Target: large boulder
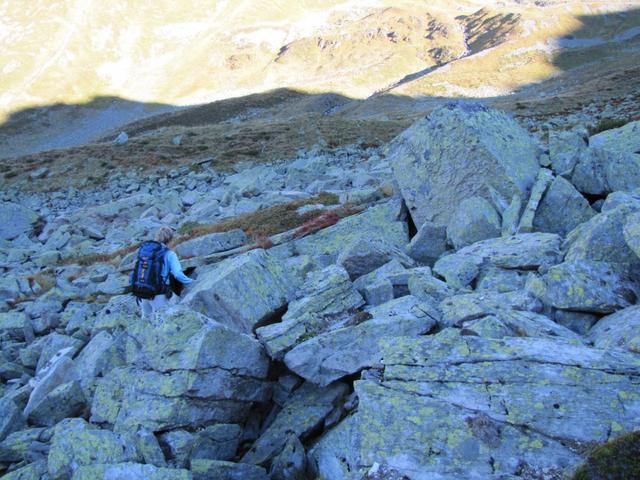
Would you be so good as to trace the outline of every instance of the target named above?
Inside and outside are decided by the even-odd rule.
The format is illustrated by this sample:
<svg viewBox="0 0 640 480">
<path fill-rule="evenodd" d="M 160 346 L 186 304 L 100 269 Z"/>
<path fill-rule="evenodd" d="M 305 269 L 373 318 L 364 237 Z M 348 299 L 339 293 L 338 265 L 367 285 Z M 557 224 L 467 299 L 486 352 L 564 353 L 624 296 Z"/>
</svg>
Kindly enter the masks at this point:
<svg viewBox="0 0 640 480">
<path fill-rule="evenodd" d="M 66 356 L 68 349 L 63 349 L 55 355 L 41 371 L 35 377 L 30 380 L 29 384 L 32 389 L 28 399 L 28 402 L 24 410 L 24 414 L 27 418 L 31 414 L 32 410 L 42 402 L 46 400 L 47 396 L 61 386 L 79 379 L 79 373 L 73 360 Z"/>
<path fill-rule="evenodd" d="M 573 262 L 585 260 L 607 262 L 620 272 L 633 272 L 640 269 L 640 260 L 626 240 L 624 230 L 627 220 L 631 215 L 640 211 L 640 202 L 626 200 L 621 203 L 615 203 L 609 200 L 617 194 L 613 194 L 608 197 L 601 213 L 582 224 L 569 233 L 563 246 L 566 251 L 565 261 Z"/>
<path fill-rule="evenodd" d="M 393 257 L 393 247 L 388 246 L 385 242 L 373 241 L 365 236 L 362 236 L 345 245 L 343 250 L 337 258 L 337 263 L 341 266 L 349 273 L 349 277 L 354 280 L 375 270 L 390 261 Z"/>
<path fill-rule="evenodd" d="M 374 463 L 386 464 L 412 479 L 457 478 L 475 479 L 524 477 L 529 478 L 565 478 L 587 453 L 590 445 L 607 440 L 612 432 L 632 431 L 640 426 L 640 403 L 635 392 L 640 373 L 640 359 L 635 355 L 593 349 L 576 343 L 546 338 L 504 338 L 495 340 L 472 336 L 461 336 L 448 329 L 435 336 L 427 337 L 389 339 L 383 349 L 384 372 L 381 380 L 372 379 L 356 381 L 355 388 L 359 398 L 358 411 L 320 440 L 309 454 L 319 478 L 359 480 Z"/>
<path fill-rule="evenodd" d="M 591 137 L 589 142 L 592 147 L 602 148 L 610 151 L 632 153 L 636 153 L 640 152 L 640 121 L 633 121 L 619 128 L 606 130 Z"/>
<path fill-rule="evenodd" d="M 38 221 L 39 217 L 37 213 L 19 204 L 8 202 L 0 202 L 0 239 L 5 240 L 12 240 L 24 234 L 29 235 L 33 232 L 34 227 Z"/>
<path fill-rule="evenodd" d="M 105 377 L 98 380 L 91 411 L 93 421 L 112 424 L 117 430 L 141 425 L 152 431 L 165 430 L 187 426 L 191 428 L 216 423 L 243 422 L 253 402 L 264 402 L 270 397 L 270 384 L 266 380 L 269 363 L 260 344 L 249 336 L 239 333 L 188 309 L 177 307 L 165 312 L 161 321 L 146 319 L 139 320 L 129 331 L 130 340 L 127 345 L 127 362 L 130 366 L 112 369 Z"/>
<path fill-rule="evenodd" d="M 385 203 L 369 208 L 361 214 L 350 216 L 327 228 L 321 230 L 311 235 L 296 240 L 286 247 L 290 255 L 308 255 L 322 260 L 325 266 L 335 262 L 346 246 L 361 238 L 365 238 L 373 242 L 378 242 L 383 244 L 389 249 L 403 250 L 409 241 L 408 227 L 406 221 L 406 213 L 401 200 L 394 199 Z"/>
<path fill-rule="evenodd" d="M 538 149 L 529 134 L 505 113 L 476 104 L 460 103 L 446 105 L 432 112 L 428 117 L 417 122 L 393 140 L 389 147 L 389 156 L 394 174 L 415 224 L 420 226 L 429 220 L 438 225 L 448 225 L 452 214 L 451 205 L 457 205 L 470 196 L 478 196 L 491 201 L 491 188 L 509 200 L 515 193 L 526 198 L 538 172 Z"/>
<path fill-rule="evenodd" d="M 571 231 L 579 225 L 591 219 L 596 213 L 591 207 L 588 202 L 575 188 L 569 181 L 559 175 L 550 185 L 544 194 L 535 212 L 535 216 L 533 220 L 533 226 L 535 230 L 545 232 L 555 233 L 564 237 Z"/>
<path fill-rule="evenodd" d="M 585 312 L 602 313 L 611 313 L 631 305 L 636 301 L 636 286 L 627 279 L 617 274 L 608 263 L 601 262 L 578 261 L 567 262 L 551 267 L 547 273 L 540 278 L 531 278 L 527 283 L 527 289 L 544 303 L 559 309 Z"/>
<path fill-rule="evenodd" d="M 573 171 L 571 181 L 579 191 L 587 194 L 600 195 L 616 191 L 629 191 L 640 187 L 640 154 L 617 151 L 613 151 L 596 148 L 588 148 L 581 156 Z"/>
<path fill-rule="evenodd" d="M 108 430 L 103 430 L 89 424 L 84 419 L 65 419 L 55 427 L 55 432 L 51 442 L 51 448 L 48 458 L 48 472 L 52 480 L 68 480 L 78 467 L 85 465 L 91 465 L 117 463 L 129 461 L 135 457 L 135 450 L 128 449 L 126 444 L 120 436 Z"/>
<path fill-rule="evenodd" d="M 281 322 L 259 328 L 256 332 L 258 337 L 265 346 L 268 353 L 273 359 L 282 360 L 286 352 L 303 341 L 321 333 L 351 317 L 360 306 L 364 305 L 364 300 L 352 284 L 346 271 L 340 266 L 331 266 L 316 272 L 310 273 L 306 281 L 297 294 L 297 299 L 291 302 Z"/>
<path fill-rule="evenodd" d="M 589 338 L 597 348 L 607 349 L 612 348 L 624 348 L 632 351 L 636 353 L 640 353 L 640 306 L 635 305 L 621 310 L 611 315 L 606 316 L 601 319 L 593 326 L 589 332 Z"/>
<path fill-rule="evenodd" d="M 264 250 L 255 250 L 222 262 L 211 270 L 200 274 L 198 280 L 182 299 L 183 304 L 240 332 L 251 333 L 263 323 L 271 318 L 292 299 L 297 289 L 296 277 L 276 258 Z"/>
<path fill-rule="evenodd" d="M 357 325 L 342 328 L 325 333 L 302 343 L 287 353 L 284 358 L 285 363 L 289 369 L 309 381 L 321 386 L 326 386 L 338 379 L 378 364 L 380 355 L 378 345 L 381 338 L 388 336 L 415 336 L 426 333 L 436 326 L 438 318 L 432 313 L 432 309 L 427 306 L 421 306 L 417 298 L 406 296 L 392 301 L 395 315 L 376 317 L 377 311 L 384 311 L 390 308 L 383 305 L 373 309 L 368 313 L 374 317 Z"/>
</svg>

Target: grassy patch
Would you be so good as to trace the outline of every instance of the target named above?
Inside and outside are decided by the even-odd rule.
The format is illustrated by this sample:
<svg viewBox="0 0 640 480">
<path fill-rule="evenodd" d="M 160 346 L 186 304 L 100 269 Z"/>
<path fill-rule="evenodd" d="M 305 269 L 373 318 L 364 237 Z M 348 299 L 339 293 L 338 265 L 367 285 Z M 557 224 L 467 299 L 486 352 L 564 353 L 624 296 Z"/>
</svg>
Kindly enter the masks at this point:
<svg viewBox="0 0 640 480">
<path fill-rule="evenodd" d="M 321 215 L 325 210 L 314 210 L 301 215 L 296 211 L 301 207 L 307 205 L 335 205 L 339 203 L 337 195 L 326 193 L 322 193 L 310 199 L 298 200 L 234 217 L 215 224 L 200 224 L 188 222 L 183 225 L 179 231 L 180 236 L 174 240 L 173 244 L 176 245 L 188 240 L 212 233 L 218 233 L 240 228 L 249 236 L 256 238 L 265 237 L 293 229 L 302 225 L 306 222 Z"/>
<path fill-rule="evenodd" d="M 97 263 L 108 263 L 113 262 L 132 252 L 136 251 L 141 246 L 137 243 L 111 252 L 103 253 L 93 253 L 67 257 L 61 260 L 60 264 L 65 265 L 75 264 L 83 266 L 91 265 Z"/>
<path fill-rule="evenodd" d="M 38 272 L 28 276 L 27 279 L 29 286 L 32 290 L 36 284 L 40 287 L 40 294 L 43 294 L 51 290 L 55 285 L 55 279 L 52 270 L 44 270 L 46 271 Z"/>
<path fill-rule="evenodd" d="M 603 118 L 593 127 L 589 128 L 589 132 L 590 136 L 609 130 L 619 128 L 629 123 L 629 120 L 624 118 Z"/>
<path fill-rule="evenodd" d="M 317 209 L 301 214 L 296 211 L 301 207 L 307 205 L 339 205 L 339 198 L 334 194 L 323 192 L 312 198 L 299 200 L 267 208 L 212 224 L 202 224 L 194 222 L 185 222 L 178 231 L 178 236 L 171 242 L 173 246 L 198 237 L 212 233 L 219 233 L 241 228 L 259 248 L 269 248 L 273 245 L 268 237 L 279 233 L 300 228 L 296 233 L 297 238 L 310 234 L 334 224 L 342 218 L 355 214 L 360 210 L 349 207 L 345 207 L 334 210 Z M 137 243 L 111 252 L 86 254 L 64 258 L 60 263 L 66 265 L 75 264 L 86 266 L 98 263 L 114 263 L 121 260 L 124 256 L 137 250 L 141 244 Z"/>
<path fill-rule="evenodd" d="M 640 478 L 640 432 L 633 432 L 621 436 L 596 448 L 588 457 L 584 465 L 579 468 L 572 480 L 607 479 L 636 479 Z"/>
</svg>

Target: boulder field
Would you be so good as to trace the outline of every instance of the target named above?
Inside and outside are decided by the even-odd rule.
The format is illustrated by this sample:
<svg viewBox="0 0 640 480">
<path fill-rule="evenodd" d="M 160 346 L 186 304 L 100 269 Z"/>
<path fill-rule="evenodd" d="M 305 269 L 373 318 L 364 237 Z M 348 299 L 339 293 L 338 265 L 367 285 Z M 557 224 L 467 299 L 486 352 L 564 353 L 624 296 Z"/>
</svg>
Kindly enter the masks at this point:
<svg viewBox="0 0 640 480">
<path fill-rule="evenodd" d="M 242 168 L 235 173 L 172 171 L 163 177 L 114 176 L 102 190 L 27 195 L 10 189 L 2 193 L 0 237 L 3 278 L 0 282 L 0 475 L 9 480 L 180 479 L 306 480 L 565 479 L 580 470 L 592 451 L 640 429 L 640 162 L 637 122 L 589 137 L 582 129 L 549 133 L 548 145 L 536 141 L 509 116 L 480 104 L 444 104 L 382 148 L 313 149 L 290 161 Z M 176 247 L 184 265 L 195 267 L 194 282 L 162 312 L 142 320 L 132 296 L 125 294 L 133 253 L 107 254 L 149 236 L 156 227 L 223 224 L 231 226 L 191 236 Z M 350 212 L 315 228 L 284 230 L 265 239 L 256 239 L 229 219 L 294 202 L 301 216 L 316 209 Z M 318 202 L 319 193 L 337 202 Z"/>
</svg>

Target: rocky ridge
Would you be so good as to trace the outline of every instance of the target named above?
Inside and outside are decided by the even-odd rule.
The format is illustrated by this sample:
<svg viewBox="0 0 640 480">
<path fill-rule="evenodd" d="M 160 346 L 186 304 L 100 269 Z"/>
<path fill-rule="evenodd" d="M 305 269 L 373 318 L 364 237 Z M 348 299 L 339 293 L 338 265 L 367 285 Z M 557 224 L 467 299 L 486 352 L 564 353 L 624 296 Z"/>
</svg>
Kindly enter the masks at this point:
<svg viewBox="0 0 640 480">
<path fill-rule="evenodd" d="M 10 189 L 2 193 L 0 233 L 2 269 L 0 328 L 0 470 L 7 479 L 151 478 L 156 479 L 254 479 L 491 478 L 559 479 L 571 474 L 595 446 L 640 428 L 640 319 L 636 303 L 640 294 L 640 148 L 637 121 L 590 137 L 584 130 L 554 131 L 544 146 L 505 114 L 476 104 L 447 104 L 416 123 L 384 148 L 313 149 L 279 165 L 241 166 L 234 175 L 216 172 L 205 164 L 144 179 L 118 174 L 103 189 L 27 195 Z M 294 204 L 297 222 L 261 239 L 236 226 L 187 236 L 175 247 L 197 280 L 165 311 L 143 321 L 125 288 L 134 256 L 121 248 L 148 237 L 157 226 L 168 225 L 185 232 L 245 215 Z"/>
</svg>

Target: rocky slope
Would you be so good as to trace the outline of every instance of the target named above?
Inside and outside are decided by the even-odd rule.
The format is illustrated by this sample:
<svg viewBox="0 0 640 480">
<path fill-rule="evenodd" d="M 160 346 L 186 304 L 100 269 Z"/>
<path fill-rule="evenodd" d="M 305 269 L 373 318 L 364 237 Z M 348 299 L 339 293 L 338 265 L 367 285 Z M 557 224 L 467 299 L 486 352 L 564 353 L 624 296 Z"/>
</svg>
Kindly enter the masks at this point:
<svg viewBox="0 0 640 480">
<path fill-rule="evenodd" d="M 572 474 L 594 447 L 640 428 L 640 318 L 637 303 L 640 293 L 640 121 L 590 136 L 584 129 L 552 130 L 544 145 L 507 114 L 475 103 L 443 105 L 382 147 L 359 146 L 301 151 L 295 159 L 271 165 L 238 165 L 236 173 L 224 173 L 203 162 L 196 171 L 183 167 L 143 178 L 115 174 L 101 187 L 50 193 L 28 193 L 14 185 L 1 193 L 0 222 L 2 268 L 0 328 L 0 470 L 7 479 L 364 479 L 384 478 L 559 479 Z M 166 311 L 143 321 L 132 297 L 124 292 L 136 252 L 129 247 L 166 224 L 180 231 L 175 248 L 196 280 Z"/>
</svg>

